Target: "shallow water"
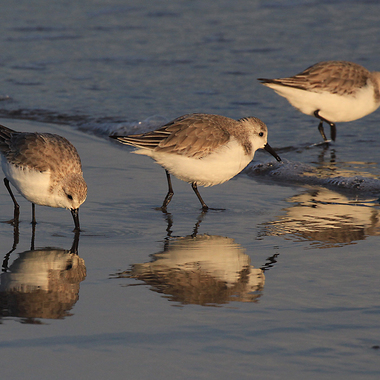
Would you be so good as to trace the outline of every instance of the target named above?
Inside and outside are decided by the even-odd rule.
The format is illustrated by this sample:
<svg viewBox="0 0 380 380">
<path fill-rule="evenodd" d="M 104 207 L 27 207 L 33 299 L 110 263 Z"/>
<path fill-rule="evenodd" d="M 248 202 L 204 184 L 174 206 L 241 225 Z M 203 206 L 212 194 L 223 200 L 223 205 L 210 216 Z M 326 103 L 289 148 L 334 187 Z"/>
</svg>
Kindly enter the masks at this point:
<svg viewBox="0 0 380 380">
<path fill-rule="evenodd" d="M 337 141 L 328 147 L 321 145 L 316 120 L 296 111 L 286 101 L 256 81 L 257 77 L 278 77 L 299 72 L 311 64 L 324 59 L 345 59 L 359 63 L 371 70 L 379 69 L 380 4 L 370 1 L 329 2 L 321 1 L 235 1 L 202 1 L 150 2 L 83 1 L 72 4 L 62 1 L 17 2 L 10 7 L 2 4 L 0 123 L 17 130 L 55 132 L 68 138 L 78 148 L 90 194 L 79 212 L 82 228 L 77 256 L 70 252 L 74 239 L 72 219 L 68 211 L 36 206 L 37 222 L 33 251 L 31 247 L 30 203 L 19 197 L 21 220 L 18 236 L 8 223 L 0 223 L 0 247 L 8 270 L 1 275 L 0 295 L 1 335 L 1 365 L 3 378 L 66 378 L 199 379 L 299 379 L 377 379 L 380 373 L 379 348 L 379 187 L 378 111 L 362 119 L 337 125 Z M 270 142 L 285 162 L 279 165 L 265 152 L 257 152 L 248 170 L 225 184 L 200 190 L 208 206 L 226 208 L 202 214 L 190 185 L 174 179 L 174 196 L 166 215 L 154 209 L 162 203 L 166 190 L 164 170 L 147 158 L 129 153 L 133 150 L 107 140 L 108 133 L 143 131 L 187 112 L 211 112 L 235 118 L 252 115 L 267 122 Z M 13 208 L 5 187 L 0 187 L 1 222 L 11 218 Z"/>
</svg>

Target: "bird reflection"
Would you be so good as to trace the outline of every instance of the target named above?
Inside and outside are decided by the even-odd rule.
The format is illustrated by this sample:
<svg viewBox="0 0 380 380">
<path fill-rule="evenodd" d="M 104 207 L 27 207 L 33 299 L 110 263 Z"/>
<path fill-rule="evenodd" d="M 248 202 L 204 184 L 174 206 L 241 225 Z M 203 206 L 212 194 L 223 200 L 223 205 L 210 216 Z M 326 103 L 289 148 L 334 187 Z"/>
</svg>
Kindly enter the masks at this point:
<svg viewBox="0 0 380 380">
<path fill-rule="evenodd" d="M 16 248 L 15 243 L 11 251 L 6 254 L 3 263 L 3 272 L 0 276 L 0 317 L 19 317 L 23 323 L 41 323 L 37 318 L 58 319 L 71 315 L 69 312 L 77 301 L 79 297 L 79 284 L 86 278 L 86 268 L 83 259 L 78 256 L 79 233 L 76 233 L 70 250 L 49 247 L 34 249 L 34 235 L 33 233 L 31 250 L 19 253 L 17 258 L 8 266 L 10 255 Z"/>
<path fill-rule="evenodd" d="M 264 229 L 263 235 L 285 235 L 292 238 L 297 241 L 310 241 L 314 247 L 323 248 L 352 244 L 359 240 L 364 240 L 366 237 L 380 234 L 379 209 L 374 202 L 360 202 L 354 198 L 350 198 L 343 194 L 322 188 L 317 189 L 310 189 L 287 200 L 295 205 L 285 210 L 286 214 L 275 221 L 263 225 Z"/>
<path fill-rule="evenodd" d="M 185 304 L 211 305 L 216 306 L 234 301 L 247 302 L 256 302 L 261 297 L 265 281 L 264 270 L 269 269 L 276 261 L 275 254 L 263 268 L 254 268 L 250 263 L 250 257 L 246 254 L 244 249 L 232 239 L 227 237 L 197 233 L 204 214 L 199 217 L 191 235 L 180 237 L 172 238 L 172 218 L 170 214 L 166 214 L 168 225 L 163 250 L 152 255 L 153 261 L 139 264 L 133 264 L 129 270 L 113 275 L 117 278 L 130 278 L 137 279 L 150 286 L 152 290 L 165 295 L 169 300 Z"/>
</svg>

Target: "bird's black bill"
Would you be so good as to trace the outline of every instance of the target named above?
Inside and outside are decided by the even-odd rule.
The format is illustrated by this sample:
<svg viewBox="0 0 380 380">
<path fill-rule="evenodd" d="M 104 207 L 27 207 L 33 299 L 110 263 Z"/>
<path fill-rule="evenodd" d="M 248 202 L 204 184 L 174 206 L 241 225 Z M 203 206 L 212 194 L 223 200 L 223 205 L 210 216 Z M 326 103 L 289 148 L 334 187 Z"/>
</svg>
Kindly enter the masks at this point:
<svg viewBox="0 0 380 380">
<path fill-rule="evenodd" d="M 71 209 L 71 214 L 72 214 L 75 226 L 74 231 L 80 231 L 79 214 L 79 209 Z"/>
<path fill-rule="evenodd" d="M 281 159 L 270 145 L 268 143 L 264 146 L 264 150 L 265 150 L 270 153 L 273 157 L 275 157 L 277 161 L 281 162 L 282 161 Z"/>
</svg>

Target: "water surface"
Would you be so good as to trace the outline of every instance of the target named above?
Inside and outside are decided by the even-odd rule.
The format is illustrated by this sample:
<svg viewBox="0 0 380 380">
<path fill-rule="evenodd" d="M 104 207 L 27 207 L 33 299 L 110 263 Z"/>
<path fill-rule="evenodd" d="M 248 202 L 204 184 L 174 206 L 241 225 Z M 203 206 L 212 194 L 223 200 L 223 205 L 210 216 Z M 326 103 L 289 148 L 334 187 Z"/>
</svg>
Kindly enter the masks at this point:
<svg viewBox="0 0 380 380">
<path fill-rule="evenodd" d="M 55 132 L 68 138 L 78 148 L 90 194 L 80 211 L 82 229 L 77 254 L 72 251 L 74 240 L 72 220 L 69 211 L 37 206 L 37 225 L 33 242 L 29 203 L 20 197 L 21 217 L 18 235 L 8 223 L 0 223 L 0 245 L 4 259 L 0 293 L 2 377 L 16 379 L 66 378 L 197 379 L 359 379 L 377 379 L 380 373 L 379 356 L 379 172 L 378 125 L 379 111 L 357 121 L 337 124 L 337 142 L 329 146 L 319 145 L 318 121 L 296 111 L 283 99 L 257 82 L 256 77 L 278 77 L 297 73 L 318 60 L 346 59 L 379 71 L 380 5 L 372 1 L 327 2 L 322 0 L 272 1 L 83 1 L 75 3 L 38 1 L 1 4 L 0 113 L 1 123 L 16 130 Z M 226 209 L 203 214 L 189 184 L 174 179 L 174 197 L 166 215 L 156 210 L 167 193 L 164 170 L 148 158 L 131 154 L 132 149 L 107 140 L 108 133 L 128 133 L 146 130 L 189 112 L 208 112 L 232 117 L 257 116 L 268 125 L 270 143 L 285 161 L 279 166 L 267 152 L 257 152 L 249 169 L 224 185 L 199 189 L 209 207 Z M 13 210 L 7 190 L 0 187 L 1 222 L 11 219 Z"/>
</svg>

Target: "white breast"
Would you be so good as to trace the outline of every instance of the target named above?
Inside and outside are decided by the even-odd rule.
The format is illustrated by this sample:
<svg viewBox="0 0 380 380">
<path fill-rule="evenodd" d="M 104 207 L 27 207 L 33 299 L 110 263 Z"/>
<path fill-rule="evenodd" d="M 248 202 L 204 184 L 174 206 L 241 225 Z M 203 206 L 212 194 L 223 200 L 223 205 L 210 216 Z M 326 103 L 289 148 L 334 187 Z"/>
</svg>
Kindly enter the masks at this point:
<svg viewBox="0 0 380 380">
<path fill-rule="evenodd" d="M 21 168 L 14 165 L 10 164 L 3 157 L 2 162 L 2 166 L 5 176 L 21 195 L 31 202 L 36 204 L 49 206 L 53 207 L 57 207 L 56 202 L 50 191 L 50 172 L 43 172 L 27 169 L 29 168 Z"/>
<path fill-rule="evenodd" d="M 354 94 L 342 95 L 333 94 L 326 91 L 322 92 L 315 92 L 302 90 L 290 87 L 274 85 L 272 83 L 269 87 L 273 88 L 278 94 L 284 97 L 296 108 L 304 114 L 313 115 L 315 110 L 320 110 L 319 115 L 332 122 L 346 122 L 358 119 L 371 113 L 379 107 L 380 103 L 376 101 L 374 94 L 374 89 L 372 83 L 359 90 Z"/>
<path fill-rule="evenodd" d="M 252 159 L 253 155 L 246 155 L 240 143 L 232 138 L 229 143 L 210 154 L 206 157 L 198 159 L 176 154 L 162 153 L 144 149 L 136 151 L 137 154 L 144 154 L 150 156 L 177 178 L 190 183 L 195 182 L 199 185 L 204 186 L 213 186 L 227 181 L 233 177 L 246 167 Z"/>
</svg>

